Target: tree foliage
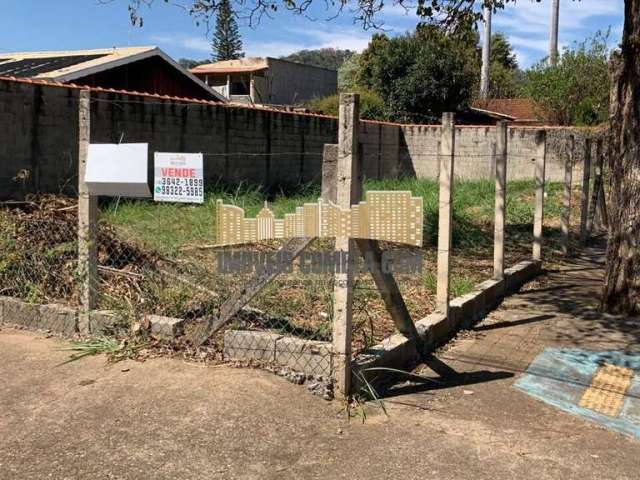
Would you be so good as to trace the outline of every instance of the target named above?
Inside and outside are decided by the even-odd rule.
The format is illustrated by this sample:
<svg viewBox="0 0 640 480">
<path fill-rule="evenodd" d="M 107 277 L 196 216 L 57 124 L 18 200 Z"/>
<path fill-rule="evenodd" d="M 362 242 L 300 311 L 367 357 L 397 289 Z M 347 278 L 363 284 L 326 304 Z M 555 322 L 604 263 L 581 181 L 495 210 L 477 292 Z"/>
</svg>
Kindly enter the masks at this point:
<svg viewBox="0 0 640 480">
<path fill-rule="evenodd" d="M 281 57 L 282 59 L 313 66 L 335 70 L 339 70 L 344 61 L 354 54 L 355 52 L 347 49 L 325 48 L 319 49 L 303 49 L 286 56 Z"/>
<path fill-rule="evenodd" d="M 525 73 L 524 83 L 521 94 L 536 101 L 541 107 L 548 119 L 562 125 L 594 125 L 604 122 L 608 119 L 610 87 L 609 72 L 609 51 L 607 45 L 608 34 L 598 34 L 593 38 L 569 48 L 565 48 L 556 66 L 552 66 L 544 59 Z"/>
<path fill-rule="evenodd" d="M 359 67 L 360 54 L 355 53 L 349 57 L 346 58 L 338 70 L 338 87 L 339 91 L 344 91 L 353 90 L 357 85 L 356 81 Z"/>
<path fill-rule="evenodd" d="M 217 61 L 232 60 L 240 58 L 244 56 L 242 49 L 242 42 L 238 26 L 230 0 L 220 0 L 218 5 L 215 29 L 212 42 L 213 58 Z"/>
<path fill-rule="evenodd" d="M 490 72 L 489 93 L 489 98 L 512 98 L 518 96 L 521 85 L 522 77 L 522 72 L 519 70 L 516 56 L 510 43 L 505 35 L 500 32 L 492 34 L 491 41 Z"/>
<path fill-rule="evenodd" d="M 360 94 L 360 117 L 366 119 L 385 119 L 385 104 L 381 97 L 375 92 L 359 87 L 354 87 L 351 92 Z M 339 95 L 335 94 L 327 97 L 313 100 L 307 105 L 311 110 L 329 115 L 337 116 L 339 105 Z"/>
<path fill-rule="evenodd" d="M 497 32 L 491 35 L 491 51 L 490 60 L 492 64 L 498 64 L 509 70 L 514 70 L 518 69 L 518 64 L 516 56 L 510 43 L 504 33 L 500 32 Z"/>
<path fill-rule="evenodd" d="M 477 77 L 478 66 L 475 46 L 476 42 L 473 32 L 461 30 L 458 34 L 451 34 L 436 26 L 421 26 L 414 33 L 392 38 L 380 33 L 373 36 L 368 46 L 360 56 L 358 72 L 356 78 L 357 84 L 378 93 L 385 103 L 386 117 L 398 121 L 427 122 L 438 121 L 443 111 L 455 111 L 463 109 L 469 104 L 473 90 L 473 79 Z"/>
</svg>

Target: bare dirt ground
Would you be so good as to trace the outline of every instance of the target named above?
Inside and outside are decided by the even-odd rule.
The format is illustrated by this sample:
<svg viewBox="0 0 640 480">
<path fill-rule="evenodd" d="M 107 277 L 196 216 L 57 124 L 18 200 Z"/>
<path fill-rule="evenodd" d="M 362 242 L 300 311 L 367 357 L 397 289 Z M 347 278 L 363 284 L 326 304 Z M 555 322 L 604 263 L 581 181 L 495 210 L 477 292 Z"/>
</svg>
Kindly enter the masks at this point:
<svg viewBox="0 0 640 480">
<path fill-rule="evenodd" d="M 205 367 L 172 359 L 154 359 L 142 363 L 129 361 L 107 366 L 103 356 L 60 365 L 69 357 L 62 342 L 37 334 L 5 329 L 0 332 L 0 479 L 279 479 L 283 478 L 414 479 L 493 479 L 497 478 L 574 479 L 638 479 L 640 443 L 549 407 L 512 388 L 513 382 L 545 345 L 567 345 L 598 349 L 638 349 L 639 323 L 600 316 L 595 310 L 600 270 L 600 251 L 594 250 L 559 267 L 520 294 L 513 297 L 471 332 L 465 333 L 418 371 L 432 376 L 434 369 L 443 374 L 438 384 L 398 384 L 385 401 L 390 418 L 371 406 L 367 421 L 347 420 L 339 403 L 325 401 L 268 372 L 225 367 Z"/>
</svg>

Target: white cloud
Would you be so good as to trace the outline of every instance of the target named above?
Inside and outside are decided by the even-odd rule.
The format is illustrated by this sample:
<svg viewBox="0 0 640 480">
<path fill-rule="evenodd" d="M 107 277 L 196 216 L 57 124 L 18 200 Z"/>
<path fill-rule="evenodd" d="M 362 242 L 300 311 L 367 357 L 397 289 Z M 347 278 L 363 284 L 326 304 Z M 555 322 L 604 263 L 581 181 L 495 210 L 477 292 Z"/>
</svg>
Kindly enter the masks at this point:
<svg viewBox="0 0 640 480">
<path fill-rule="evenodd" d="M 300 43 L 273 41 L 275 42 L 260 42 L 246 41 L 244 44 L 244 50 L 247 57 L 263 57 L 267 56 L 274 57 L 285 56 L 301 49 Z"/>
<path fill-rule="evenodd" d="M 550 1 L 536 2 L 532 0 L 521 0 L 514 4 L 508 5 L 504 10 L 495 14 L 493 20 L 493 30 L 506 32 L 518 55 L 519 63 L 525 67 L 547 55 L 549 48 L 550 9 Z M 624 9 L 623 0 L 562 0 L 560 7 L 560 22 L 559 27 L 560 49 L 576 41 L 580 41 L 594 34 L 597 28 L 604 30 L 612 23 L 612 42 L 618 42 L 620 24 Z"/>
<path fill-rule="evenodd" d="M 335 29 L 325 28 L 324 29 L 318 28 L 314 29 L 306 28 L 292 28 L 288 30 L 295 37 L 300 38 L 305 45 L 303 48 L 311 49 L 324 48 L 336 48 L 360 51 L 364 49 L 368 44 L 372 33 L 365 31 L 358 27 L 346 27 L 343 25 L 335 25 Z M 325 26 L 329 27 L 328 22 Z"/>
<path fill-rule="evenodd" d="M 181 34 L 163 34 L 161 35 L 152 35 L 150 38 L 152 42 L 156 43 L 160 46 L 166 48 L 174 48 L 178 47 L 184 49 L 194 52 L 203 53 L 211 53 L 211 45 L 209 40 L 203 36 L 193 36 Z"/>
<path fill-rule="evenodd" d="M 259 35 L 266 41 L 257 40 L 255 35 L 246 37 L 243 42 L 244 50 L 247 56 L 270 56 L 274 57 L 285 56 L 301 49 L 337 48 L 361 51 L 368 45 L 371 34 L 356 26 L 346 27 L 328 22 L 323 22 L 323 28 L 316 27 L 312 28 L 286 27 L 282 29 L 291 40 L 269 40 L 269 36 L 266 30 Z M 188 50 L 193 56 L 211 53 L 211 41 L 204 36 L 177 34 L 157 34 L 150 37 L 151 41 L 166 49 L 173 49 Z"/>
</svg>

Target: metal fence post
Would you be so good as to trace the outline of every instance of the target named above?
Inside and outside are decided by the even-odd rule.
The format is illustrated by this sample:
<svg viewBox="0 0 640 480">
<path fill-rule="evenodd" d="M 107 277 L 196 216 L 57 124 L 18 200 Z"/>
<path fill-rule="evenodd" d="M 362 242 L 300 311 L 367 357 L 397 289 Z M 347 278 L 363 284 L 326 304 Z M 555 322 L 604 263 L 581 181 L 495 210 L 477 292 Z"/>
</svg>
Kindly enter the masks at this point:
<svg viewBox="0 0 640 480">
<path fill-rule="evenodd" d="M 504 253 L 505 231 L 505 213 L 507 181 L 507 132 L 508 124 L 505 120 L 497 122 L 496 135 L 495 170 L 495 193 L 494 248 L 494 279 L 499 280 L 504 279 Z"/>
<path fill-rule="evenodd" d="M 535 165 L 535 206 L 533 236 L 533 250 L 532 254 L 533 260 L 537 261 L 541 260 L 543 237 L 544 206 L 545 186 L 546 152 L 546 131 L 540 131 L 538 137 L 538 146 Z"/>
<path fill-rule="evenodd" d="M 350 393 L 351 384 L 352 326 L 352 316 L 354 267 L 353 262 L 357 253 L 354 239 L 347 237 L 336 237 L 334 250 L 346 260 L 339 262 L 339 267 L 335 274 L 334 287 L 333 331 L 333 365 L 335 393 L 338 398 L 346 398 Z M 349 208 L 361 199 L 361 176 L 359 161 L 359 95 L 355 94 L 340 94 L 337 172 L 336 205 L 342 208 Z"/>
<path fill-rule="evenodd" d="M 79 332 L 83 334 L 90 334 L 89 315 L 90 311 L 96 307 L 97 293 L 97 197 L 90 194 L 84 180 L 90 139 L 90 90 L 82 90 L 79 95 L 79 151 L 78 164 L 78 254 L 79 296 L 80 310 L 78 326 Z"/>
<path fill-rule="evenodd" d="M 444 113 L 442 117 L 442 123 L 440 136 L 439 163 L 439 216 L 438 239 L 437 270 L 437 286 L 436 307 L 438 311 L 448 317 L 449 312 L 450 255 L 452 236 L 452 202 L 454 171 L 455 141 L 455 121 L 453 113 Z"/>
<path fill-rule="evenodd" d="M 585 149 L 583 163 L 583 178 L 581 196 L 581 211 L 580 234 L 580 240 L 582 245 L 585 245 L 589 238 L 588 223 L 589 200 L 590 190 L 591 162 L 591 154 L 592 142 L 591 138 L 585 138 Z"/>
<path fill-rule="evenodd" d="M 562 241 L 561 245 L 562 252 L 565 256 L 569 254 L 571 208 L 572 186 L 572 176 L 574 156 L 575 140 L 573 135 L 569 136 L 567 152 L 565 159 L 564 191 L 563 196 L 563 206 L 561 218 Z"/>
</svg>

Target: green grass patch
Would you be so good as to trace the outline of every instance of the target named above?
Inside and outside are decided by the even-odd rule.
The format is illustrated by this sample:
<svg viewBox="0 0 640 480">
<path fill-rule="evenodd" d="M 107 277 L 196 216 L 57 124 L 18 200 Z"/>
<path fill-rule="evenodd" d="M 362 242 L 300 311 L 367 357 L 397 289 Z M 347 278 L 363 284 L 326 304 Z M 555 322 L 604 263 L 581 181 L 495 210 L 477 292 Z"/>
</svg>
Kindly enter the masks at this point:
<svg viewBox="0 0 640 480">
<path fill-rule="evenodd" d="M 266 198 L 277 217 L 281 218 L 306 202 L 316 202 L 320 194 L 319 186 L 304 185 L 294 191 L 266 191 L 262 188 L 245 184 L 232 189 L 217 185 L 205 192 L 205 201 L 203 205 L 160 203 L 151 201 L 129 200 L 109 203 L 102 207 L 102 218 L 118 227 L 121 232 L 151 248 L 168 255 L 175 254 L 179 248 L 186 245 L 215 243 L 215 204 L 217 199 L 244 208 L 248 217 L 254 217 L 262 207 Z M 454 222 L 453 241 L 454 247 L 470 248 L 490 245 L 492 241 L 492 227 L 494 204 L 494 182 L 486 180 L 474 181 L 456 181 L 454 185 Z M 422 196 L 424 204 L 424 237 L 426 246 L 437 244 L 439 186 L 435 180 L 410 178 L 365 181 L 365 190 L 409 190 L 415 196 Z M 507 224 L 513 226 L 528 226 L 532 224 L 534 207 L 534 181 L 513 181 L 508 183 L 507 202 Z M 561 184 L 548 184 L 545 206 L 547 218 L 560 216 Z"/>
</svg>

